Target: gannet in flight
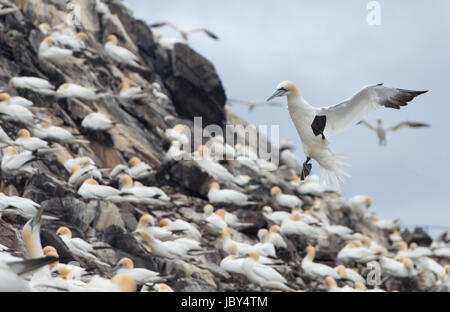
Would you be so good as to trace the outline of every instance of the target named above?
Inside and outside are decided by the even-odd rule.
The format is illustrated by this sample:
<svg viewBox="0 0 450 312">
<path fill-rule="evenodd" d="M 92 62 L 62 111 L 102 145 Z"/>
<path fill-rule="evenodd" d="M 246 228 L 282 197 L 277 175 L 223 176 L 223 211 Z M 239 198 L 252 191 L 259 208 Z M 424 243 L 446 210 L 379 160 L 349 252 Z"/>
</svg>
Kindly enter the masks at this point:
<svg viewBox="0 0 450 312">
<path fill-rule="evenodd" d="M 303 147 L 307 160 L 303 163 L 302 179 L 309 175 L 311 168 L 310 160 L 314 159 L 319 163 L 321 171 L 321 179 L 328 187 L 332 184 L 338 190 L 339 182 L 343 182 L 345 176 L 351 177 L 343 167 L 351 165 L 345 159 L 344 155 L 335 153 L 329 145 L 328 136 L 343 131 L 353 126 L 381 106 L 397 109 L 406 105 L 417 96 L 428 91 L 415 91 L 386 87 L 381 84 L 373 85 L 365 87 L 349 99 L 337 105 L 319 108 L 312 106 L 303 98 L 295 84 L 290 81 L 283 81 L 277 86 L 277 90 L 269 97 L 267 101 L 279 96 L 287 96 L 288 110 L 302 142 Z"/>
<path fill-rule="evenodd" d="M 237 99 L 228 99 L 229 102 L 248 106 L 249 110 L 249 112 L 252 112 L 256 107 L 267 106 L 280 106 L 281 104 L 282 103 L 274 102 L 267 102 L 249 101 Z"/>
<path fill-rule="evenodd" d="M 395 132 L 407 127 L 411 128 L 428 127 L 430 126 L 427 124 L 415 122 L 407 121 L 402 122 L 393 127 L 389 128 L 384 128 L 382 124 L 382 120 L 380 117 L 377 121 L 377 125 L 378 126 L 374 127 L 367 122 L 363 120 L 358 123 L 359 124 L 365 126 L 371 130 L 375 131 L 378 137 L 379 141 L 379 145 L 387 145 L 387 138 L 388 132 Z"/>
<path fill-rule="evenodd" d="M 175 30 L 175 31 L 179 32 L 183 39 L 184 39 L 187 43 L 189 35 L 193 33 L 203 32 L 204 33 L 209 37 L 215 40 L 219 40 L 218 36 L 213 33 L 207 29 L 203 28 L 194 29 L 186 31 L 182 30 L 174 25 L 168 22 L 161 22 L 159 23 L 155 23 L 150 25 L 151 28 L 155 28 L 159 27 L 168 26 Z"/>
</svg>

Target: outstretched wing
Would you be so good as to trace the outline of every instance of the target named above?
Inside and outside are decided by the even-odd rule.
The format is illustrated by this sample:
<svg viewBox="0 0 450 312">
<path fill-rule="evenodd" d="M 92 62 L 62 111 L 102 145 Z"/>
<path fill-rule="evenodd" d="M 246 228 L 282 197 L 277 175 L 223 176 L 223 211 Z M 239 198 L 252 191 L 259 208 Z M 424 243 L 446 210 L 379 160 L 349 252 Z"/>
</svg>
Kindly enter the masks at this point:
<svg viewBox="0 0 450 312">
<path fill-rule="evenodd" d="M 210 31 L 204 28 L 197 28 L 199 29 L 194 29 L 187 32 L 188 34 L 198 32 L 204 32 L 206 35 L 215 40 L 219 40 L 219 37 L 217 35 Z"/>
<path fill-rule="evenodd" d="M 358 124 L 358 125 L 362 125 L 374 131 L 376 131 L 376 129 L 371 125 L 367 122 L 363 120 L 361 120 Z"/>
<path fill-rule="evenodd" d="M 351 98 L 338 105 L 321 108 L 317 110 L 317 116 L 327 116 L 326 120 L 325 133 L 329 135 L 343 131 L 353 126 L 381 106 L 398 109 L 402 106 L 406 106 L 408 102 L 409 102 L 417 96 L 428 91 L 414 91 L 395 88 L 384 87 L 381 83 L 377 85 L 367 86 L 357 93 Z"/>
<path fill-rule="evenodd" d="M 427 124 L 415 122 L 405 121 L 406 122 L 402 122 L 393 127 L 388 129 L 390 131 L 391 131 L 395 132 L 407 127 L 415 128 L 422 127 L 429 127 L 429 125 Z"/>
<path fill-rule="evenodd" d="M 157 28 L 165 26 L 169 26 L 170 27 L 176 31 L 182 33 L 181 29 L 180 29 L 174 25 L 168 22 L 162 22 L 158 23 L 154 23 L 149 25 L 151 28 Z"/>
</svg>

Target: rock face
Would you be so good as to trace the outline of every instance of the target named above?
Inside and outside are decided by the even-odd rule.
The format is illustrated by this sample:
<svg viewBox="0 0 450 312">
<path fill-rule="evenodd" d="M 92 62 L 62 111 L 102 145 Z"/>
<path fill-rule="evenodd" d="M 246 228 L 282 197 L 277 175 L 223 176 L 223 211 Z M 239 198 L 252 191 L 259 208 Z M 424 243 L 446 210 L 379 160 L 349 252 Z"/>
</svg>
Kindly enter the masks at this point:
<svg viewBox="0 0 450 312">
<path fill-rule="evenodd" d="M 220 261 L 228 255 L 221 249 L 221 236 L 209 233 L 202 218 L 204 205 L 208 204 L 209 184 L 215 180 L 212 174 L 195 160 L 179 161 L 166 161 L 166 153 L 170 144 L 163 131 L 178 124 L 185 124 L 193 133 L 193 117 L 203 117 L 203 126 L 215 124 L 222 128 L 227 124 L 249 126 L 247 130 L 269 144 L 263 134 L 237 116 L 225 104 L 227 97 L 212 63 L 184 44 L 176 44 L 173 50 L 165 50 L 154 41 L 153 35 L 145 22 L 135 19 L 119 0 L 107 1 L 111 15 L 107 16 L 96 13 L 94 0 L 71 1 L 83 7 L 81 22 L 75 29 L 87 33 L 87 49 L 82 54 L 85 60 L 82 65 L 58 65 L 38 58 L 39 45 L 46 36 L 37 28 L 42 22 L 54 26 L 64 23 L 66 15 L 66 2 L 61 0 L 45 1 L 16 0 L 10 3 L 19 7 L 18 11 L 0 17 L 0 90 L 13 96 L 20 95 L 32 101 L 37 109 L 33 110 L 39 118 L 49 117 L 53 125 L 63 127 L 79 138 L 91 142 L 73 144 L 53 142 L 60 150 L 40 157 L 33 164 L 39 171 L 31 176 L 12 176 L 2 173 L 0 190 L 7 195 L 15 195 L 31 199 L 44 207 L 44 214 L 57 220 L 44 220 L 41 229 L 42 246 L 52 245 L 57 249 L 62 263 L 75 261 L 93 273 L 108 277 L 114 276 L 113 268 L 122 257 L 131 257 L 136 267 L 143 267 L 159 272 L 167 277 L 166 283 L 176 291 L 254 291 L 269 290 L 252 284 L 242 275 L 226 272 L 220 268 Z M 247 185 L 240 185 L 230 181 L 221 181 L 221 187 L 246 192 L 253 204 L 245 207 L 231 205 L 215 206 L 232 212 L 248 225 L 240 229 L 238 239 L 253 244 L 258 242 L 257 233 L 260 228 L 268 228 L 273 223 L 261 215 L 262 206 L 270 205 L 278 210 L 288 210 L 278 206 L 270 195 L 270 187 L 278 185 L 284 193 L 297 195 L 303 202 L 302 209 L 324 214 L 332 224 L 343 225 L 370 238 L 383 246 L 390 247 L 389 231 L 382 230 L 371 222 L 366 209 L 350 208 L 340 195 L 332 192 L 317 194 L 300 193 L 290 182 L 292 172 L 283 166 L 273 171 L 255 171 L 236 160 L 220 162 L 235 176 L 248 175 L 251 182 Z M 138 204 L 84 199 L 77 194 L 77 189 L 68 184 L 70 173 L 64 166 L 66 160 L 80 156 L 89 156 L 102 171 L 103 176 L 99 183 L 118 188 L 118 181 L 109 178 L 109 170 L 120 164 L 127 164 L 132 157 L 138 157 L 153 168 L 151 175 L 140 180 L 144 185 L 160 187 L 172 200 L 166 205 Z M 151 251 L 139 244 L 132 233 L 143 214 L 152 214 L 158 221 L 163 218 L 182 219 L 194 225 L 202 234 L 201 245 L 210 251 L 192 261 L 168 259 L 153 255 Z M 313 244 L 317 248 L 316 261 L 335 266 L 337 253 L 346 243 L 342 238 L 330 235 L 327 239 L 317 241 L 294 236 L 285 238 L 288 248 L 277 250 L 277 255 L 287 265 L 279 269 L 291 288 L 311 291 L 325 290 L 323 283 L 312 280 L 303 272 L 300 265 L 308 245 Z M 94 100 L 72 98 L 59 98 L 21 89 L 15 90 L 7 84 L 13 76 L 34 76 L 46 79 L 56 87 L 66 82 L 74 83 L 101 91 L 105 95 Z M 20 231 L 28 218 L 3 214 L 0 220 L 0 244 L 9 248 L 12 253 L 26 258 Z M 72 253 L 55 231 L 61 226 L 69 227 L 75 237 L 83 238 L 94 246 L 98 257 L 104 264 L 88 260 Z M 138 68 L 127 65 L 119 65 L 107 56 L 103 47 L 109 34 L 115 34 L 119 39 L 119 44 L 137 55 L 142 66 Z M 113 128 L 105 132 L 91 131 L 80 126 L 83 118 L 91 112 L 101 112 L 116 124 Z M 384 281 L 382 287 L 388 290 L 428 290 L 430 285 L 419 279 L 408 281 L 390 278 Z M 143 88 L 145 96 L 133 101 L 119 96 L 122 80 Z M 28 127 L 21 122 L 9 120 L 1 115 L 1 126 L 10 137 L 16 139 L 19 128 Z M 405 232 L 403 238 L 407 243 L 416 242 L 422 246 L 431 245 L 431 239 L 422 231 L 418 230 L 413 233 Z M 153 82 L 158 82 L 168 101 L 155 96 Z M 245 132 L 239 130 L 231 135 L 249 144 Z M 367 276 L 366 267 L 358 265 L 360 272 Z"/>
</svg>

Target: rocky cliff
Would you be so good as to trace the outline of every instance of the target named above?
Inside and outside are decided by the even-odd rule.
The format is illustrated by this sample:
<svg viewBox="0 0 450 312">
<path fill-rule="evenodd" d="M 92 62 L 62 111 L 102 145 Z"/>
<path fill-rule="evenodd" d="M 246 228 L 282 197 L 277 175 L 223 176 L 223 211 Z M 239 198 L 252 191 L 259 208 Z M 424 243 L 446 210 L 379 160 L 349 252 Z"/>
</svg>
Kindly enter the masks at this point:
<svg viewBox="0 0 450 312">
<path fill-rule="evenodd" d="M 2 172 L 1 191 L 7 195 L 28 198 L 44 207 L 44 214 L 57 219 L 43 221 L 40 233 L 42 246 L 55 246 L 61 263 L 76 261 L 91 273 L 110 278 L 115 274 L 113 268 L 122 257 L 133 259 L 135 267 L 147 268 L 169 277 L 164 281 L 176 291 L 240 291 L 269 290 L 249 282 L 245 276 L 227 272 L 220 267 L 220 261 L 228 255 L 221 247 L 221 237 L 208 231 L 203 220 L 203 208 L 208 202 L 209 184 L 217 179 L 194 161 L 167 161 L 166 155 L 170 142 L 164 131 L 181 123 L 193 130 L 193 117 L 203 117 L 203 125 L 248 124 L 232 113 L 226 102 L 226 94 L 212 63 L 185 44 L 176 44 L 172 50 L 165 49 L 156 43 L 151 30 L 144 21 L 136 20 L 120 1 L 105 1 L 110 11 L 109 16 L 99 13 L 94 0 L 73 1 L 82 7 L 81 23 L 73 28 L 78 32 L 85 31 L 87 48 L 77 57 L 84 59 L 83 64 L 58 64 L 38 57 L 39 47 L 46 36 L 38 27 L 44 23 L 54 26 L 66 23 L 67 3 L 61 0 L 32 1 L 28 0 L 3 1 L 17 10 L 0 17 L 0 90 L 13 96 L 17 95 L 32 100 L 36 117 L 50 119 L 53 125 L 61 126 L 88 143 L 70 144 L 48 140 L 59 150 L 39 157 L 33 164 L 37 172 L 28 176 L 10 175 Z M 271 187 L 280 186 L 284 193 L 297 195 L 303 202 L 302 210 L 324 214 L 331 224 L 341 225 L 370 238 L 391 252 L 396 252 L 389 237 L 395 228 L 384 229 L 373 222 L 373 213 L 364 205 L 352 205 L 338 194 L 331 192 L 312 193 L 299 191 L 298 187 L 290 182 L 294 174 L 288 167 L 282 166 L 273 171 L 255 171 L 236 160 L 220 161 L 234 176 L 247 175 L 251 178 L 249 185 L 242 186 L 220 180 L 221 187 L 238 190 L 249 195 L 254 204 L 248 206 L 222 205 L 214 208 L 225 208 L 250 225 L 239 229 L 239 239 L 250 244 L 258 243 L 257 231 L 262 228 L 269 228 L 273 223 L 261 214 L 262 206 L 271 205 L 274 209 L 290 211 L 278 205 L 270 194 Z M 164 206 L 85 199 L 77 193 L 77 189 L 67 183 L 71 175 L 64 166 L 66 160 L 87 155 L 94 161 L 97 168 L 112 169 L 120 164 L 127 164 L 131 158 L 137 157 L 154 168 L 151 175 L 141 180 L 144 185 L 160 187 L 172 200 Z M 158 220 L 164 218 L 181 219 L 191 223 L 202 233 L 201 245 L 210 252 L 191 261 L 157 257 L 141 246 L 132 234 L 143 214 L 150 214 Z M 297 236 L 284 237 L 288 247 L 277 251 L 284 264 L 276 268 L 287 279 L 289 287 L 297 290 L 314 291 L 327 289 L 323 281 L 312 278 L 305 273 L 301 266 L 307 245 L 315 245 L 317 252 L 314 260 L 334 267 L 339 264 L 337 253 L 349 242 L 338 235 L 330 234 L 319 241 Z M 73 83 L 98 90 L 106 95 L 92 100 L 78 99 L 74 97 L 62 98 L 12 87 L 7 83 L 14 76 L 30 76 L 44 78 L 57 87 L 65 83 Z M 0 223 L 0 243 L 20 257 L 27 257 L 20 232 L 27 219 L 16 214 L 3 214 Z M 87 260 L 72 253 L 55 232 L 61 226 L 69 227 L 74 235 L 92 243 L 99 259 L 110 266 Z M 112 33 L 119 39 L 119 44 L 137 55 L 142 66 L 138 68 L 116 63 L 105 53 L 104 44 Z M 405 291 L 434 289 L 427 275 L 407 279 L 390 277 L 383 279 L 381 289 Z M 116 124 L 108 131 L 90 131 L 80 126 L 83 118 L 93 112 L 101 112 Z M 143 88 L 145 95 L 138 99 L 125 99 L 119 96 L 122 80 Z M 11 138 L 15 139 L 20 128 L 33 128 L 16 120 L 1 117 L 1 126 Z M 403 240 L 428 247 L 432 240 L 418 229 L 415 233 L 403 232 Z M 118 181 L 109 178 L 109 172 L 105 169 L 100 183 L 118 187 Z M 169 100 L 161 100 L 154 92 L 154 82 L 158 83 Z M 369 273 L 366 265 L 353 264 L 363 277 Z M 242 138 L 246 133 L 234 133 Z M 448 260 L 437 259 L 443 264 Z"/>
</svg>

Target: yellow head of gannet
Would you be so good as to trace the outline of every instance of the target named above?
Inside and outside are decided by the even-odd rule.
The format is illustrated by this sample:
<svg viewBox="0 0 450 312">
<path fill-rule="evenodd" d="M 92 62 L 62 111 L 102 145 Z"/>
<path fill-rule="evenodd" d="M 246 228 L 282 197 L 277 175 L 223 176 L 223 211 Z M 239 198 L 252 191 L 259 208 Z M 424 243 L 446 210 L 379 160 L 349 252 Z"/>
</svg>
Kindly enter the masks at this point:
<svg viewBox="0 0 450 312">
<path fill-rule="evenodd" d="M 415 249 L 419 246 L 418 245 L 416 242 L 411 242 L 409 248 L 414 250 Z"/>
<path fill-rule="evenodd" d="M 328 287 L 332 288 L 330 287 L 337 287 L 337 284 L 335 279 L 331 276 L 327 276 L 325 279 L 325 283 Z"/>
<path fill-rule="evenodd" d="M 269 232 L 271 233 L 275 233 L 279 232 L 280 228 L 278 225 L 273 225 L 269 228 Z"/>
<path fill-rule="evenodd" d="M 41 125 L 46 128 L 50 127 L 52 124 L 50 119 L 46 118 L 42 118 L 41 121 Z"/>
<path fill-rule="evenodd" d="M 73 274 L 71 270 L 66 266 L 64 265 L 60 265 L 56 270 L 60 277 L 65 280 L 72 280 L 73 278 Z"/>
<path fill-rule="evenodd" d="M 115 45 L 119 44 L 118 43 L 118 38 L 114 35 L 110 34 L 112 35 L 108 35 L 107 37 L 107 41 Z"/>
<path fill-rule="evenodd" d="M 43 40 L 49 47 L 55 45 L 56 45 L 57 42 L 56 41 L 53 37 L 49 36 L 47 37 Z"/>
<path fill-rule="evenodd" d="M 298 88 L 297 87 L 293 82 L 289 81 L 285 81 L 281 82 L 277 87 L 275 91 L 267 100 L 268 101 L 276 97 L 286 96 L 290 96 L 294 94 L 298 94 L 299 92 Z"/>
<path fill-rule="evenodd" d="M 348 277 L 347 276 L 346 268 L 342 265 L 339 265 L 336 269 L 338 274 L 339 274 L 340 277 L 344 278 Z"/>
<path fill-rule="evenodd" d="M 224 209 L 218 209 L 215 211 L 215 215 L 216 214 L 222 218 L 224 221 L 226 212 Z"/>
<path fill-rule="evenodd" d="M 405 243 L 407 242 L 401 241 L 399 242 L 397 242 L 397 246 L 399 250 L 407 250 L 408 248 L 407 244 Z"/>
<path fill-rule="evenodd" d="M 377 216 L 373 216 L 371 219 L 372 222 L 377 222 L 381 220 L 377 217 Z"/>
<path fill-rule="evenodd" d="M 145 227 L 152 226 L 155 224 L 155 220 L 154 217 L 148 214 L 143 214 L 139 220 L 139 224 Z"/>
<path fill-rule="evenodd" d="M 265 214 L 271 214 L 273 211 L 271 207 L 269 206 L 264 206 L 262 209 L 262 213 Z"/>
<path fill-rule="evenodd" d="M 83 168 L 79 167 L 81 166 L 74 166 L 71 171 L 72 175 Z"/>
<path fill-rule="evenodd" d="M 171 287 L 164 283 L 160 283 L 155 285 L 155 290 L 156 288 L 158 292 L 173 292 L 173 289 Z"/>
<path fill-rule="evenodd" d="M 99 185 L 99 184 L 95 179 L 89 178 L 90 179 L 86 179 L 84 182 L 84 183 L 92 185 Z"/>
<path fill-rule="evenodd" d="M 30 138 L 30 133 L 27 129 L 23 129 L 23 128 L 19 130 L 18 133 L 19 138 L 24 139 Z"/>
<path fill-rule="evenodd" d="M 213 183 L 210 183 L 209 187 L 210 191 L 211 189 L 220 190 L 220 186 L 219 183 L 215 182 L 211 182 Z"/>
<path fill-rule="evenodd" d="M 306 251 L 307 255 L 305 257 L 312 261 L 313 261 L 315 257 L 316 251 L 315 247 L 314 247 L 310 245 L 308 247 L 307 245 Z"/>
<path fill-rule="evenodd" d="M 129 160 L 128 165 L 132 167 L 133 167 L 139 164 L 140 162 L 141 164 L 141 160 L 137 157 L 133 157 Z"/>
<path fill-rule="evenodd" d="M 56 253 L 57 253 L 56 247 L 55 249 L 53 246 L 47 246 L 43 248 L 43 251 L 45 255 L 49 255 L 47 254 L 53 252 Z"/>
<path fill-rule="evenodd" d="M 361 242 L 365 247 L 370 248 L 371 244 L 371 239 L 369 237 L 365 236 L 361 239 Z"/>
<path fill-rule="evenodd" d="M 414 265 L 411 259 L 407 258 L 403 258 L 401 262 L 403 263 L 405 267 L 413 269 L 411 268 L 414 268 Z"/>
<path fill-rule="evenodd" d="M 259 256 L 258 252 L 254 251 L 253 251 L 249 252 L 249 254 L 250 258 L 254 260 L 256 262 L 258 262 L 260 256 Z"/>
<path fill-rule="evenodd" d="M 226 227 L 222 229 L 221 237 L 224 238 L 226 238 L 231 237 L 232 231 L 232 229 L 228 227 Z"/>
<path fill-rule="evenodd" d="M 64 236 L 70 239 L 71 237 L 72 239 L 72 233 L 70 229 L 64 226 L 60 227 L 59 227 L 56 233 L 59 236 Z"/>
<path fill-rule="evenodd" d="M 237 254 L 238 248 L 236 243 L 232 243 L 231 244 L 230 243 L 228 247 L 228 251 L 231 255 L 235 256 Z"/>
<path fill-rule="evenodd" d="M 299 221 L 301 220 L 301 216 L 299 212 L 297 211 L 293 211 L 290 216 L 289 218 L 294 221 Z"/>
<path fill-rule="evenodd" d="M 370 197 L 366 196 L 365 200 L 366 202 L 367 207 L 370 207 L 372 205 L 372 201 Z"/>
<path fill-rule="evenodd" d="M 267 229 L 261 228 L 263 229 L 259 229 L 257 233 L 257 237 L 259 238 L 261 242 L 265 241 L 265 238 L 266 240 L 268 233 L 269 235 L 269 231 Z"/>
<path fill-rule="evenodd" d="M 12 146 L 8 146 L 8 147 L 4 149 L 4 155 L 14 155 L 18 154 L 18 152 L 16 148 Z"/>
<path fill-rule="evenodd" d="M 131 88 L 131 84 L 127 81 L 123 80 L 122 82 L 121 80 L 121 89 L 123 90 L 127 90 Z"/>
<path fill-rule="evenodd" d="M 0 96 L 0 102 L 5 102 L 10 103 L 11 99 L 10 95 L 7 93 L 1 93 Z"/>
<path fill-rule="evenodd" d="M 275 196 L 281 194 L 282 194 L 282 193 L 281 189 L 277 186 L 275 186 L 271 188 L 270 192 L 271 196 Z"/>
<path fill-rule="evenodd" d="M 130 258 L 124 257 L 119 261 L 117 265 L 119 268 L 132 269 L 134 268 L 134 264 L 132 260 Z"/>
<path fill-rule="evenodd" d="M 295 176 L 291 178 L 291 181 L 295 183 L 297 183 L 301 182 L 301 181 L 300 177 L 296 176 Z"/>
<path fill-rule="evenodd" d="M 131 177 L 127 175 L 124 175 L 120 177 L 119 182 L 119 188 L 126 187 L 131 187 L 133 186 L 133 182 Z"/>
<path fill-rule="evenodd" d="M 81 40 L 83 41 L 87 41 L 88 39 L 88 35 L 84 32 L 79 32 L 78 34 L 77 32 L 76 38 Z"/>
<path fill-rule="evenodd" d="M 45 248 L 44 251 L 45 256 L 50 257 L 52 257 L 59 258 L 59 256 L 57 252 L 52 250 L 45 252 Z M 59 263 L 59 261 L 56 261 L 54 262 L 49 265 L 51 270 L 52 269 L 55 268 Z"/>
<path fill-rule="evenodd" d="M 160 227 L 171 226 L 169 225 L 173 222 L 171 220 L 167 218 L 164 218 L 160 220 L 159 225 Z"/>
<path fill-rule="evenodd" d="M 214 207 L 210 204 L 206 204 L 203 208 L 204 213 L 209 214 L 213 213 L 214 211 Z"/>
<path fill-rule="evenodd" d="M 354 287 L 356 290 L 363 291 L 367 290 L 366 286 L 362 283 L 358 282 L 355 282 Z"/>
<path fill-rule="evenodd" d="M 135 292 L 136 290 L 136 283 L 134 279 L 129 276 L 125 274 L 116 274 L 111 280 L 112 283 L 118 285 L 122 292 Z"/>
</svg>

